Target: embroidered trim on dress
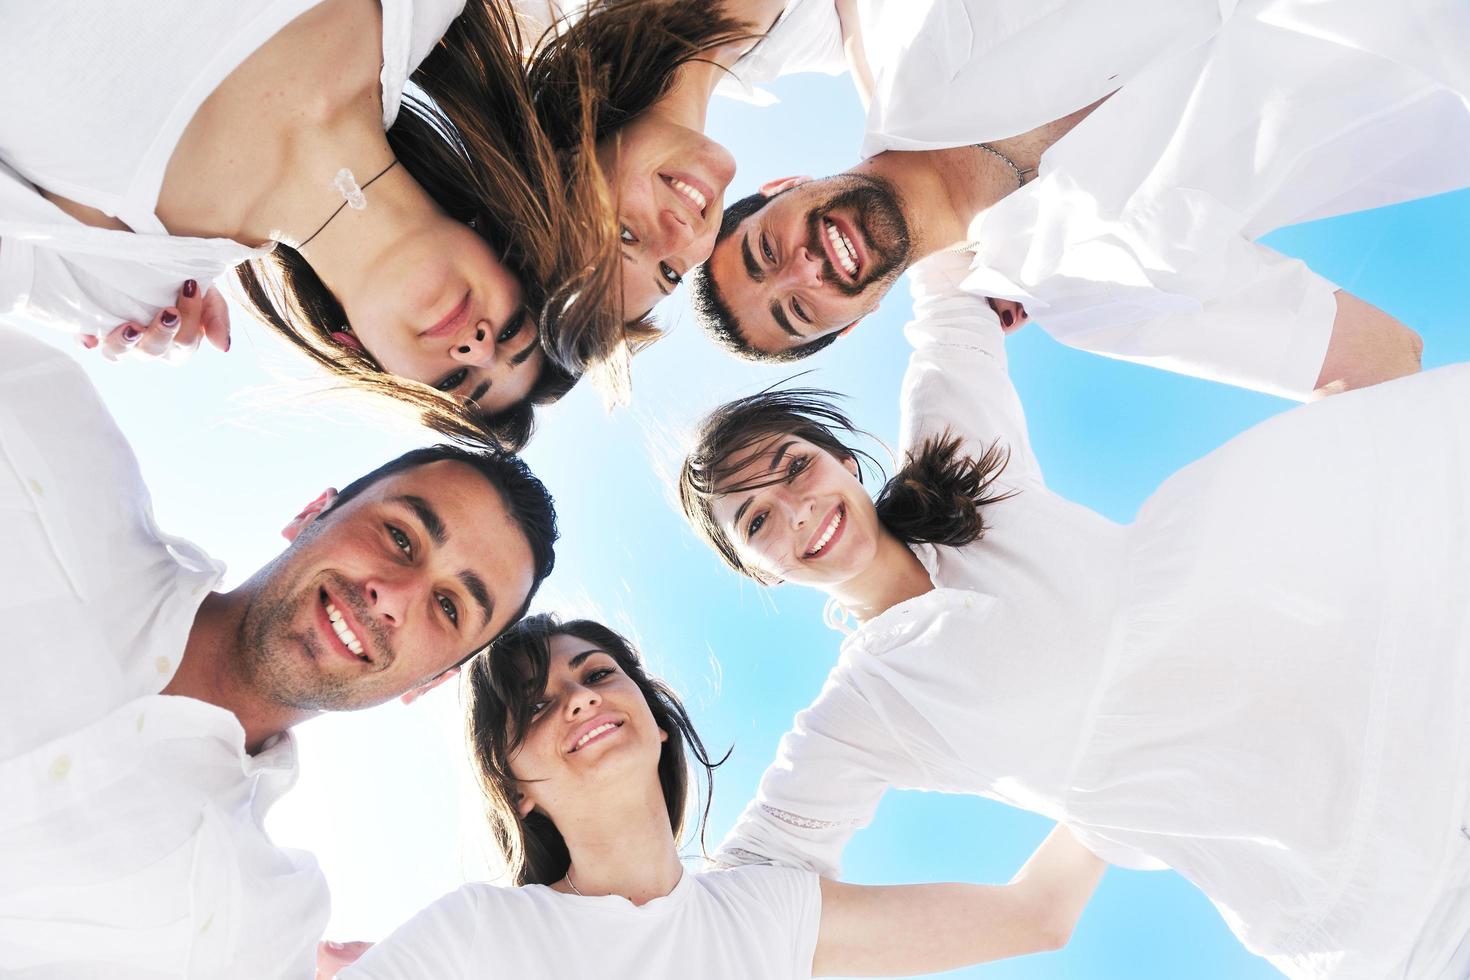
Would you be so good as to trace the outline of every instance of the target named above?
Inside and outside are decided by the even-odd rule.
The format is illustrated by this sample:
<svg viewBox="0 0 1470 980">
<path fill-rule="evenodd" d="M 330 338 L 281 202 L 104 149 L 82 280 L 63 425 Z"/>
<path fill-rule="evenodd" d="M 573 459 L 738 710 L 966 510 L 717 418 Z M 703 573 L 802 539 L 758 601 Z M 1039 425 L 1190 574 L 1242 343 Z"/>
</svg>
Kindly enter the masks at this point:
<svg viewBox="0 0 1470 980">
<path fill-rule="evenodd" d="M 817 830 L 830 829 L 854 823 L 849 820 L 820 820 L 806 817 L 786 811 L 764 804 L 760 804 L 761 809 L 771 816 L 790 825 L 805 829 Z"/>
</svg>

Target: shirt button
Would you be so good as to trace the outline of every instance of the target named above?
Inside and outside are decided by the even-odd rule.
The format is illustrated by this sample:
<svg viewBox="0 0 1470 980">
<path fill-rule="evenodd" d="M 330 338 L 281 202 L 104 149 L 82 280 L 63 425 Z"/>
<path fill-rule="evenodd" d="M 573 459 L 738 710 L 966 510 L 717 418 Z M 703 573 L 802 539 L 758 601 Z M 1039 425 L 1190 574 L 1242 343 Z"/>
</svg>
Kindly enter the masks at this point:
<svg viewBox="0 0 1470 980">
<path fill-rule="evenodd" d="M 59 781 L 65 778 L 69 773 L 71 766 L 71 758 L 67 755 L 60 755 L 52 763 L 49 769 L 48 774 L 51 780 L 55 781 Z"/>
<path fill-rule="evenodd" d="M 169 674 L 171 670 L 171 664 L 168 658 L 160 655 L 155 661 L 155 666 L 158 673 L 165 675 Z"/>
<path fill-rule="evenodd" d="M 967 608 L 972 608 L 974 605 L 974 601 L 973 597 L 967 597 L 964 601 L 964 606 Z"/>
<path fill-rule="evenodd" d="M 137 732 L 140 733 L 144 730 L 146 715 L 141 713 L 137 717 L 135 727 Z"/>
<path fill-rule="evenodd" d="M 201 925 L 198 931 L 201 936 L 208 932 L 212 924 L 213 918 L 212 912 Z"/>
<path fill-rule="evenodd" d="M 44 489 L 41 483 L 33 478 L 28 480 L 29 488 L 39 497 L 44 495 Z"/>
</svg>

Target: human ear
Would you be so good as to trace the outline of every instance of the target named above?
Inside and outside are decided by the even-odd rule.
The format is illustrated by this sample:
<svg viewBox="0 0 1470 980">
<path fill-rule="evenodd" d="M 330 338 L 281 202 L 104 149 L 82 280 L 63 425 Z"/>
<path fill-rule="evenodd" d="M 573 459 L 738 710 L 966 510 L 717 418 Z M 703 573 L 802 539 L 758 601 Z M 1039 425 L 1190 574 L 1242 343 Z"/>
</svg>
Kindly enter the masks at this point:
<svg viewBox="0 0 1470 980">
<path fill-rule="evenodd" d="M 762 195 L 769 198 L 792 188 L 811 181 L 811 176 L 802 175 L 774 179 L 760 186 L 759 191 Z"/>
<path fill-rule="evenodd" d="M 855 456 L 851 454 L 847 454 L 841 458 L 841 463 L 853 477 L 860 478 L 858 462 Z"/>
<path fill-rule="evenodd" d="M 330 332 L 331 338 L 341 346 L 362 353 L 366 352 L 363 344 L 347 326 L 343 325 L 341 329 Z"/>
<path fill-rule="evenodd" d="M 522 820 L 526 819 L 535 807 L 534 801 L 526 794 L 522 793 L 518 793 L 515 805 L 518 813 Z"/>
<path fill-rule="evenodd" d="M 459 675 L 460 670 L 459 666 L 454 666 L 438 675 L 427 682 L 403 694 L 400 698 L 401 703 L 407 705 L 412 703 L 443 683 Z"/>
<path fill-rule="evenodd" d="M 327 510 L 335 502 L 338 491 L 334 488 L 328 488 L 312 501 L 299 513 L 291 521 L 281 532 L 286 539 L 294 542 L 301 532 L 314 520 Z"/>
</svg>

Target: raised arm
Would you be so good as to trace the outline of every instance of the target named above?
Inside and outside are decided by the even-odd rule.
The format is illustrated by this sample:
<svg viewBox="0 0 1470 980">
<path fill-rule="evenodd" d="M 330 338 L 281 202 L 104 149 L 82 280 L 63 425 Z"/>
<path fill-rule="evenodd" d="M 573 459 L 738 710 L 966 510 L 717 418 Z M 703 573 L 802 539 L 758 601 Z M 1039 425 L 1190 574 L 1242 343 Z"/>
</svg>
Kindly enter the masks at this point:
<svg viewBox="0 0 1470 980">
<path fill-rule="evenodd" d="M 821 923 L 813 967 L 813 976 L 899 976 L 939 972 L 1013 956 L 1059 949 L 1069 941 L 1073 928 L 1107 867 L 1059 824 L 1009 883 L 1001 886 L 950 883 L 891 886 L 861 886 L 822 879 Z"/>
</svg>

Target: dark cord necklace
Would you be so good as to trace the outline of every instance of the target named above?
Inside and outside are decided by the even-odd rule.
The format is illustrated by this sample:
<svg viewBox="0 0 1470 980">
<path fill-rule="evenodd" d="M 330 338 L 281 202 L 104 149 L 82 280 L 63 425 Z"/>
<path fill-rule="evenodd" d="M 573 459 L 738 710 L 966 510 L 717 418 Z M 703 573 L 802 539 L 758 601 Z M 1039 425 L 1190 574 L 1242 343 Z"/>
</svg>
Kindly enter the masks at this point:
<svg viewBox="0 0 1470 980">
<path fill-rule="evenodd" d="M 338 216 L 342 210 L 350 205 L 356 210 L 366 209 L 366 202 L 362 192 L 400 162 L 395 157 L 386 167 L 360 187 L 356 183 L 351 171 L 344 168 L 338 172 L 335 185 L 344 198 L 343 203 L 305 240 L 296 247 L 296 251 L 300 252 Z"/>
</svg>

